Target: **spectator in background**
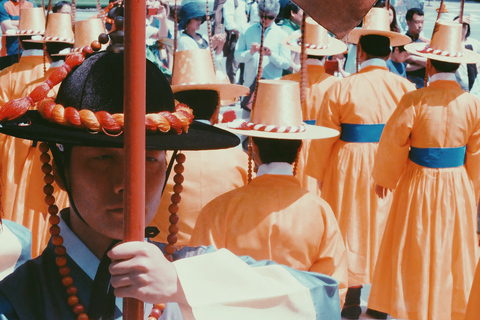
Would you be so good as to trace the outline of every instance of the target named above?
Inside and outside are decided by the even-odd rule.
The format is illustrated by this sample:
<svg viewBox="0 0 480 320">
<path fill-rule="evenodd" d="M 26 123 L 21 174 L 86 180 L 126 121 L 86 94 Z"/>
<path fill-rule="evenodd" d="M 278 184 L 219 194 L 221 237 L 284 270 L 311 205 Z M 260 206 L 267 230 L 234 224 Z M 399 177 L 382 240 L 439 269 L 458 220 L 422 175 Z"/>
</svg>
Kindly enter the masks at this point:
<svg viewBox="0 0 480 320">
<path fill-rule="evenodd" d="M 417 89 L 424 87 L 426 67 L 427 59 L 419 56 L 411 55 L 406 61 L 407 65 L 406 66 L 407 79 L 414 83 Z M 407 11 L 406 16 L 406 21 L 408 28 L 406 35 L 412 39 L 412 42 L 423 42 L 427 43 L 430 41 L 420 36 L 421 31 L 423 30 L 424 18 L 424 12 L 419 8 L 412 8 Z"/>
<path fill-rule="evenodd" d="M 55 13 L 61 13 L 72 14 L 72 10 L 71 3 L 67 1 L 60 1 L 54 5 L 52 9 L 52 12 Z"/>
<path fill-rule="evenodd" d="M 303 10 L 299 8 L 296 4 L 291 1 L 289 1 L 283 10 L 284 15 L 283 20 L 278 25 L 289 35 L 295 31 L 300 30 L 303 14 Z M 288 74 L 295 73 L 299 72 L 300 68 L 300 53 L 296 52 L 291 52 L 291 64 L 288 70 L 284 70 L 283 75 Z"/>
<path fill-rule="evenodd" d="M 387 66 L 390 71 L 401 76 L 405 78 L 407 78 L 406 71 L 405 62 L 408 57 L 409 57 L 409 53 L 404 49 L 404 46 L 397 46 L 399 47 L 394 47 L 392 48 L 392 52 L 389 60 L 387 60 Z"/>
<path fill-rule="evenodd" d="M 471 91 L 476 78 L 478 72 L 476 63 L 471 64 L 461 63 L 459 67 L 456 72 L 456 78 L 462 89 L 466 91 Z M 464 14 L 463 19 L 462 42 L 466 49 L 472 50 L 477 53 L 480 53 L 480 43 L 476 40 L 468 37 L 471 33 L 470 20 L 470 16 Z M 454 21 L 458 21 L 459 17 L 460 16 L 454 17 Z"/>
<path fill-rule="evenodd" d="M 29 1 L 25 1 L 20 4 L 20 0 L 5 0 L 0 2 L 0 25 L 3 34 L 9 34 L 13 33 L 15 34 L 18 29 L 19 23 L 19 17 L 20 9 L 31 8 L 35 7 L 36 5 Z M 0 70 L 5 68 L 17 62 L 18 62 L 19 54 L 23 51 L 19 48 L 18 37 L 8 36 L 10 37 L 2 37 L 2 44 L 0 54 Z"/>
</svg>

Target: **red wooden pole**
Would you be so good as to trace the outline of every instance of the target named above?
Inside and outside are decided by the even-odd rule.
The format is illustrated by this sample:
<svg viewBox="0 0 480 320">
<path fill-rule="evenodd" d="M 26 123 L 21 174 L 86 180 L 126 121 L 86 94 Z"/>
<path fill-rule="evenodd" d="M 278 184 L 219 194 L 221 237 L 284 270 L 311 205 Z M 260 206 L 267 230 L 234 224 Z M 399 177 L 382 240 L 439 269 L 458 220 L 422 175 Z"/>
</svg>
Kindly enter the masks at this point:
<svg viewBox="0 0 480 320">
<path fill-rule="evenodd" d="M 124 140 L 125 146 L 125 170 L 124 213 L 125 217 L 124 230 L 124 241 L 144 241 L 145 217 L 145 113 L 146 72 L 145 68 L 146 64 L 145 24 L 146 16 L 146 0 L 125 0 L 125 14 L 124 27 L 125 37 L 124 52 L 125 56 L 124 67 L 124 102 L 125 124 Z M 134 320 L 143 319 L 143 302 L 130 298 L 125 298 L 123 308 L 123 319 L 128 320 Z"/>
</svg>

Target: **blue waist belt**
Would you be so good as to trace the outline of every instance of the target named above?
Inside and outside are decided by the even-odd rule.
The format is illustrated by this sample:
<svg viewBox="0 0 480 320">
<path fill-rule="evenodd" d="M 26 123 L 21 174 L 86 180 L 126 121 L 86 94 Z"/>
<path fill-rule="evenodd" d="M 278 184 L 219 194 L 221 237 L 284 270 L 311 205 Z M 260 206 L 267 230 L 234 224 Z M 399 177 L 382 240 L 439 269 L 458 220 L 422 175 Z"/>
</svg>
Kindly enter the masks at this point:
<svg viewBox="0 0 480 320">
<path fill-rule="evenodd" d="M 346 142 L 369 143 L 378 143 L 385 125 L 386 124 L 355 124 L 341 123 L 341 132 L 340 139 Z"/>
<path fill-rule="evenodd" d="M 304 120 L 304 123 L 310 125 L 315 125 L 316 124 L 316 120 Z"/>
<path fill-rule="evenodd" d="M 449 148 L 418 148 L 412 147 L 409 153 L 409 157 L 411 161 L 417 164 L 425 167 L 434 168 L 444 168 L 459 167 L 464 165 L 465 161 L 466 146 L 461 147 Z"/>
</svg>

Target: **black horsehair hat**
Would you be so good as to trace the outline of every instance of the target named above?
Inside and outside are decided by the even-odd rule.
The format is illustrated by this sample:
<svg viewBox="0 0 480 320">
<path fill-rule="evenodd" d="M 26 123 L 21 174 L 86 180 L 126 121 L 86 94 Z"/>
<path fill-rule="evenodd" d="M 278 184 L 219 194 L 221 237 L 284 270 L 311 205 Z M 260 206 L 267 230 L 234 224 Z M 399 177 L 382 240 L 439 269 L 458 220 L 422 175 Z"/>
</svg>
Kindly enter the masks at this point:
<svg viewBox="0 0 480 320">
<path fill-rule="evenodd" d="M 0 133 L 26 139 L 71 145 L 123 148 L 123 86 L 124 80 L 123 53 L 102 52 L 94 54 L 82 63 L 85 52 L 71 54 L 57 74 L 50 77 L 25 98 L 12 100 L 0 108 Z M 184 105 L 175 106 L 172 90 L 163 73 L 150 61 L 146 60 L 146 148 L 166 150 L 199 150 L 229 148 L 238 145 L 239 139 L 234 135 L 221 129 L 194 121 L 190 124 L 193 117 L 191 110 Z M 62 72 L 66 73 L 73 69 L 62 82 L 55 102 L 50 99 L 43 99 L 48 91 L 66 75 L 58 75 Z M 28 111 L 35 105 L 39 109 Z"/>
</svg>

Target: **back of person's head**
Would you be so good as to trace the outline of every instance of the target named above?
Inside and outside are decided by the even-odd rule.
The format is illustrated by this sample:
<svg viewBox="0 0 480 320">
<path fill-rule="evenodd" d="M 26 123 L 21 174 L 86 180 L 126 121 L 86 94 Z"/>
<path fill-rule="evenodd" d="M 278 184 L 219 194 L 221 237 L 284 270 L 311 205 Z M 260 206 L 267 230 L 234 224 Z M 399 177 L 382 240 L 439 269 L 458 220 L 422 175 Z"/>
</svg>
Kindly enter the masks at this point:
<svg viewBox="0 0 480 320">
<path fill-rule="evenodd" d="M 283 14 L 282 15 L 283 19 L 290 19 L 291 17 L 291 13 L 298 13 L 300 9 L 296 4 L 291 1 L 289 1 L 282 10 Z"/>
<path fill-rule="evenodd" d="M 260 12 L 273 13 L 273 14 L 278 15 L 278 14 L 280 10 L 280 5 L 279 0 L 260 0 L 258 6 L 259 13 Z"/>
<path fill-rule="evenodd" d="M 458 63 L 453 63 L 435 60 L 431 59 L 430 62 L 435 69 L 439 72 L 445 72 L 452 73 L 456 71 L 459 68 L 460 64 Z"/>
<path fill-rule="evenodd" d="M 52 8 L 52 12 L 55 13 L 59 12 L 63 7 L 64 6 L 66 5 L 71 6 L 71 3 L 68 1 L 59 1 L 59 2 L 55 4 Z"/>
<path fill-rule="evenodd" d="M 188 90 L 186 91 L 179 91 L 174 94 L 175 99 L 181 103 L 183 103 L 190 107 L 193 111 L 194 116 L 196 120 L 210 120 L 219 106 L 219 95 L 217 91 L 213 90 Z"/>
<path fill-rule="evenodd" d="M 392 47 L 392 51 L 395 51 L 396 48 L 400 54 L 401 53 L 405 51 L 406 51 L 404 47 L 405 46 L 399 46 L 395 47 Z"/>
<path fill-rule="evenodd" d="M 302 140 L 295 140 L 273 139 L 264 138 L 252 137 L 253 141 L 258 148 L 259 156 L 262 163 L 266 164 L 274 162 L 286 162 L 292 164 L 297 158 L 298 152 L 302 144 Z"/>
<path fill-rule="evenodd" d="M 64 60 L 66 56 L 55 56 L 55 54 L 57 54 L 61 51 L 67 48 L 72 48 L 73 44 L 64 43 L 60 42 L 46 42 L 45 47 L 46 45 L 46 50 L 53 62 L 54 61 Z"/>
<path fill-rule="evenodd" d="M 387 57 L 391 53 L 390 48 L 390 40 L 388 37 L 377 35 L 365 35 L 360 38 L 359 43 L 363 51 L 370 57 L 367 58 L 379 57 L 383 58 Z"/>
<path fill-rule="evenodd" d="M 416 14 L 420 16 L 424 16 L 424 13 L 422 9 L 418 8 L 412 8 L 408 10 L 405 17 L 406 21 L 412 21 L 414 14 Z"/>
<path fill-rule="evenodd" d="M 31 38 L 31 36 L 19 36 L 20 43 L 22 48 L 25 50 L 29 50 L 34 49 L 43 50 L 43 43 L 28 42 L 24 40 L 30 40 Z"/>
</svg>

